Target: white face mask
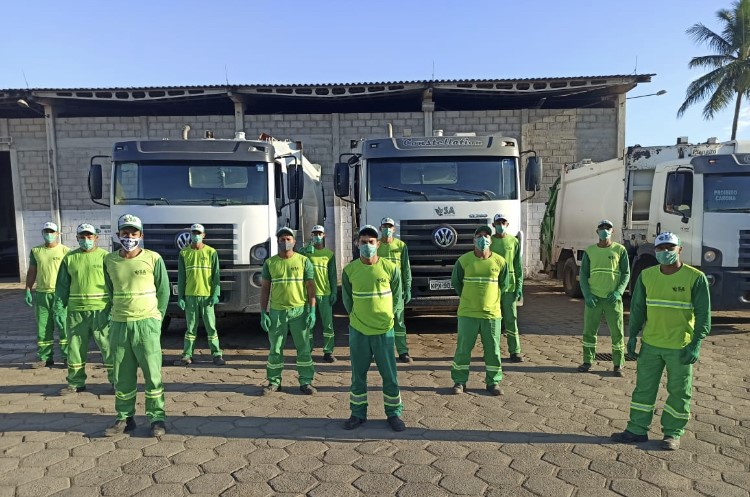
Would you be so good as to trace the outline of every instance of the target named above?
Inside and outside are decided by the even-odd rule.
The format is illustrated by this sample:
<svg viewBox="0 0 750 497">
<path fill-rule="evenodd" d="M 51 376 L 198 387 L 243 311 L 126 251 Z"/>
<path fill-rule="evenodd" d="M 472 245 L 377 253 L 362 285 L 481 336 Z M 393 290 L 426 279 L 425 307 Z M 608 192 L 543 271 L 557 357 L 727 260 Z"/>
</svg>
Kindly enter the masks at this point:
<svg viewBox="0 0 750 497">
<path fill-rule="evenodd" d="M 278 244 L 278 248 L 280 252 L 288 251 L 293 250 L 294 246 L 294 241 L 279 241 Z"/>
<path fill-rule="evenodd" d="M 131 252 L 135 250 L 139 246 L 140 238 L 121 238 L 120 243 L 126 252 Z"/>
</svg>

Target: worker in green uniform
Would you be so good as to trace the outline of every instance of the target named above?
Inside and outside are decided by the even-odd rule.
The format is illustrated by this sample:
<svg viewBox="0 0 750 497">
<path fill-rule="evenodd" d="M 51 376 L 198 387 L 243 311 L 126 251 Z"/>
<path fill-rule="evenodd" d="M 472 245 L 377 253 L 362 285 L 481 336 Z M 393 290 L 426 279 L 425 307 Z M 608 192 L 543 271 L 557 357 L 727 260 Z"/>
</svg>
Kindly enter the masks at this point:
<svg viewBox="0 0 750 497">
<path fill-rule="evenodd" d="M 337 362 L 334 353 L 334 334 L 332 309 L 337 301 L 337 290 L 338 284 L 335 257 L 333 251 L 325 247 L 325 228 L 321 225 L 314 225 L 311 231 L 313 241 L 301 249 L 300 253 L 308 257 L 312 263 L 315 274 L 316 304 L 320 318 L 324 344 L 323 349 L 324 353 L 323 360 L 328 363 Z M 313 339 L 313 329 L 310 329 L 310 350 L 314 350 Z"/>
<path fill-rule="evenodd" d="M 655 254 L 659 265 L 645 269 L 639 276 L 634 289 L 630 307 L 628 354 L 637 357 L 636 385 L 631 398 L 629 421 L 625 431 L 613 434 L 612 439 L 617 442 L 630 443 L 647 441 L 661 378 L 665 367 L 667 374 L 666 388 L 668 395 L 661 416 L 664 450 L 675 450 L 679 448 L 679 442 L 690 417 L 690 403 L 692 395 L 692 368 L 699 358 L 702 341 L 710 333 L 711 323 L 709 286 L 704 273 L 680 261 L 681 248 L 679 239 L 674 233 L 664 232 L 655 238 Z M 640 352 L 636 355 L 637 335 L 643 330 Z"/>
<path fill-rule="evenodd" d="M 44 244 L 32 248 L 29 257 L 29 266 L 26 278 L 25 291 L 25 303 L 29 306 L 34 308 L 37 325 L 38 362 L 31 364 L 35 368 L 54 366 L 53 348 L 54 342 L 54 328 L 57 327 L 59 334 L 59 346 L 63 363 L 67 362 L 68 343 L 65 326 L 66 317 L 64 311 L 55 312 L 55 288 L 58 271 L 64 257 L 70 249 L 59 242 L 59 228 L 54 222 L 48 222 L 43 225 L 42 232 Z M 36 282 L 36 288 L 32 296 L 32 289 Z"/>
<path fill-rule="evenodd" d="M 206 331 L 208 344 L 212 355 L 214 364 L 220 366 L 225 365 L 222 351 L 220 347 L 214 310 L 219 301 L 220 291 L 220 274 L 218 254 L 215 249 L 204 243 L 205 229 L 202 224 L 192 224 L 191 229 L 191 243 L 180 251 L 178 258 L 178 305 L 185 313 L 187 331 L 184 338 L 184 346 L 181 359 L 175 361 L 175 365 L 187 366 L 192 363 L 193 354 L 199 321 L 202 319 Z"/>
<path fill-rule="evenodd" d="M 151 436 L 157 437 L 165 434 L 164 390 L 161 373 L 162 355 L 160 339 L 162 322 L 166 312 L 170 294 L 170 285 L 164 261 L 158 253 L 142 248 L 143 228 L 141 220 L 134 215 L 126 214 L 118 218 L 118 237 L 122 248 L 106 256 L 104 260 L 105 284 L 112 304 L 110 334 L 111 351 L 113 359 L 116 392 L 115 397 L 116 422 L 105 430 L 105 435 L 112 436 L 132 431 L 136 426 L 134 418 L 136 405 L 137 383 L 137 368 L 141 368 L 145 385 L 145 411 L 151 426 Z"/>
<path fill-rule="evenodd" d="M 461 256 L 454 266 L 451 282 L 460 299 L 457 313 L 458 321 L 456 350 L 451 368 L 451 377 L 454 382 L 453 393 L 457 395 L 464 392 L 468 381 L 471 356 L 478 334 L 481 339 L 484 351 L 485 375 L 486 390 L 494 396 L 503 395 L 499 384 L 502 379 L 500 344 L 501 336 L 501 294 L 509 290 L 510 282 L 508 265 L 504 258 L 490 250 L 492 230 L 488 225 L 481 225 L 474 232 L 474 250 Z"/>
<path fill-rule="evenodd" d="M 57 312 L 67 313 L 66 327 L 69 343 L 68 351 L 67 386 L 61 390 L 61 396 L 86 391 L 86 366 L 90 341 L 92 336 L 100 350 L 103 364 L 107 371 L 107 379 L 114 389 L 114 376 L 109 337 L 111 303 L 106 290 L 104 272 L 104 258 L 108 255 L 107 251 L 97 246 L 98 237 L 96 229 L 92 224 L 84 223 L 78 226 L 76 230 L 79 247 L 67 253 L 61 264 L 56 283 Z"/>
<path fill-rule="evenodd" d="M 601 220 L 597 226 L 598 243 L 590 246 L 584 251 L 580 271 L 580 286 L 585 300 L 583 340 L 583 362 L 578 368 L 578 372 L 588 372 L 595 360 L 598 330 L 603 313 L 610 331 L 612 346 L 613 371 L 616 376 L 624 377 L 624 336 L 622 296 L 630 279 L 629 259 L 625 247 L 618 243 L 612 241 L 613 225 L 610 220 Z"/>
<path fill-rule="evenodd" d="M 401 416 L 403 408 L 397 376 L 396 359 L 393 353 L 395 340 L 394 317 L 402 299 L 401 292 L 401 272 L 395 264 L 378 255 L 379 233 L 375 226 L 367 225 L 359 229 L 359 258 L 348 264 L 342 272 L 342 301 L 349 315 L 349 338 L 352 379 L 350 394 L 351 417 L 344 423 L 344 429 L 351 430 L 365 423 L 367 418 L 367 375 L 373 359 L 382 378 L 384 406 L 388 424 L 395 431 L 402 431 L 406 428 Z"/>
<path fill-rule="evenodd" d="M 519 239 L 507 232 L 509 224 L 507 217 L 502 214 L 496 214 L 493 221 L 495 233 L 491 240 L 490 250 L 504 258 L 507 265 L 509 276 L 509 286 L 507 291 L 501 294 L 502 327 L 505 328 L 510 361 L 515 363 L 522 362 L 520 339 L 518 330 L 517 315 L 517 302 L 523 299 L 523 271 Z"/>
<path fill-rule="evenodd" d="M 411 290 L 412 278 L 407 245 L 401 240 L 394 237 L 396 232 L 395 221 L 387 217 L 382 219 L 380 228 L 381 234 L 377 255 L 395 264 L 400 271 L 403 299 L 395 301 L 394 314 L 395 345 L 399 361 L 403 363 L 411 363 L 412 359 L 409 354 L 407 342 L 407 333 L 404 315 L 404 305 L 409 303 L 411 299 Z"/>
<path fill-rule="evenodd" d="M 295 232 L 287 227 L 282 227 L 276 234 L 278 246 L 278 254 L 266 260 L 262 268 L 261 305 L 261 326 L 268 333 L 270 348 L 266 368 L 268 383 L 263 390 L 265 396 L 280 390 L 284 364 L 283 350 L 287 337 L 290 332 L 296 349 L 296 365 L 299 379 L 300 391 L 310 396 L 317 391 L 312 385 L 315 371 L 310 351 L 310 335 L 315 323 L 316 294 L 313 265 L 308 258 L 294 251 L 295 239 Z M 270 313 L 268 310 L 270 300 Z"/>
</svg>

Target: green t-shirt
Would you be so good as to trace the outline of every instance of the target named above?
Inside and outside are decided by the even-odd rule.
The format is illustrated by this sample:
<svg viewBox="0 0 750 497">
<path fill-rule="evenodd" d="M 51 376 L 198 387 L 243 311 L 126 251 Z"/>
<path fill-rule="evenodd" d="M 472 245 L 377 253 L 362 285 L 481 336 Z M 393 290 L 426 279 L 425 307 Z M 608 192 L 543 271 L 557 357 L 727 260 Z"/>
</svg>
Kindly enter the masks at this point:
<svg viewBox="0 0 750 497">
<path fill-rule="evenodd" d="M 109 303 L 109 297 L 106 290 L 104 272 L 104 259 L 109 253 L 105 250 L 98 247 L 91 251 L 86 252 L 79 248 L 71 251 L 64 257 L 57 277 L 56 294 L 64 306 L 70 311 L 88 311 L 104 309 Z"/>
<path fill-rule="evenodd" d="M 315 248 L 312 244 L 301 248 L 300 253 L 310 259 L 314 269 L 314 277 L 316 289 L 316 296 L 329 296 L 337 287 L 337 281 L 335 257 L 333 251 L 327 248 Z"/>
<path fill-rule="evenodd" d="M 70 250 L 68 247 L 58 243 L 55 247 L 49 248 L 44 245 L 33 247 L 30 252 L 29 265 L 37 268 L 36 283 L 36 291 L 42 293 L 54 293 L 59 268 L 64 257 Z"/>
<path fill-rule="evenodd" d="M 407 244 L 400 239 L 394 238 L 390 243 L 384 242 L 381 238 L 377 253 L 378 256 L 388 260 L 397 266 L 401 274 L 402 285 L 406 288 L 411 288 L 412 278 Z"/>
<path fill-rule="evenodd" d="M 204 244 L 203 248 L 197 249 L 188 246 L 181 250 L 178 259 L 178 297 L 190 296 L 211 297 L 220 295 L 220 275 L 218 254 L 214 248 Z"/>
<path fill-rule="evenodd" d="M 508 265 L 503 257 L 495 253 L 491 252 L 487 259 L 480 258 L 472 251 L 461 256 L 453 267 L 452 282 L 460 298 L 457 314 L 460 317 L 467 317 L 485 319 L 501 319 L 501 310 L 500 301 L 501 291 L 507 291 L 509 284 L 509 276 Z"/>
<path fill-rule="evenodd" d="M 503 257 L 507 263 L 509 275 L 509 283 L 508 292 L 515 292 L 522 289 L 523 281 L 523 271 L 520 250 L 520 244 L 518 239 L 514 236 L 507 234 L 504 237 L 492 236 L 491 241 L 490 250 L 495 253 Z"/>
<path fill-rule="evenodd" d="M 109 254 L 104 258 L 105 282 L 112 304 L 111 316 L 113 322 L 129 322 L 152 318 L 162 320 L 167 308 L 170 291 L 168 276 L 164 262 L 159 254 L 143 248 L 136 257 L 129 259 L 123 258 L 117 251 Z"/>
<path fill-rule="evenodd" d="M 342 275 L 342 299 L 350 318 L 350 326 L 364 335 L 383 335 L 394 327 L 394 302 L 398 302 L 402 299 L 400 273 L 396 265 L 384 258 L 379 258 L 374 264 L 369 265 L 365 264 L 359 259 L 351 262 L 344 269 Z"/>
<path fill-rule="evenodd" d="M 308 258 L 298 253 L 294 253 L 289 259 L 283 259 L 278 254 L 266 260 L 262 269 L 262 279 L 266 280 L 271 282 L 270 307 L 275 310 L 287 310 L 304 306 L 307 302 L 307 293 L 304 281 L 314 280 L 314 270 L 312 264 Z"/>
<path fill-rule="evenodd" d="M 601 298 L 605 298 L 616 289 L 621 295 L 625 290 L 630 277 L 629 270 L 629 260 L 625 247 L 613 241 L 609 247 L 600 247 L 596 244 L 589 246 L 586 250 L 582 261 L 580 278 L 583 295 L 591 294 Z"/>
</svg>

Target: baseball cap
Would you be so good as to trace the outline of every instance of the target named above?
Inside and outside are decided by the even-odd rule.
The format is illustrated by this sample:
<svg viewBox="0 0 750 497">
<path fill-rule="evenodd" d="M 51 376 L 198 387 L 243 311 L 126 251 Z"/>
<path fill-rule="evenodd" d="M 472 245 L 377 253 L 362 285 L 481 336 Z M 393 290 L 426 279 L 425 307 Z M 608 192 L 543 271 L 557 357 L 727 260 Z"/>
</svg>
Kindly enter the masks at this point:
<svg viewBox="0 0 750 497">
<path fill-rule="evenodd" d="M 369 235 L 376 238 L 379 238 L 380 234 L 379 235 L 379 230 L 374 226 L 370 225 L 366 225 L 362 227 L 361 227 L 359 231 L 359 235 Z M 384 218 L 387 219 L 389 218 Z"/>
<path fill-rule="evenodd" d="M 295 233 L 291 228 L 287 227 L 282 227 L 277 231 L 276 236 L 277 238 L 284 235 L 289 235 L 293 237 L 294 238 L 295 237 Z"/>
<path fill-rule="evenodd" d="M 614 226 L 612 222 L 606 219 L 602 219 L 597 225 L 597 227 L 608 226 L 609 228 L 613 228 Z"/>
<path fill-rule="evenodd" d="M 142 231 L 142 223 L 140 219 L 136 216 L 127 214 L 121 216 L 118 220 L 118 230 L 127 227 L 132 227 Z"/>
<path fill-rule="evenodd" d="M 677 246 L 681 245 L 678 236 L 671 232 L 663 232 L 657 236 L 654 243 L 654 246 L 657 247 L 661 245 L 669 244 Z"/>
<path fill-rule="evenodd" d="M 487 225 L 482 225 L 478 227 L 477 227 L 474 233 L 475 236 L 481 232 L 485 232 L 486 234 L 491 236 L 492 234 L 492 229 Z"/>
<path fill-rule="evenodd" d="M 88 233 L 95 235 L 97 234 L 97 230 L 96 229 L 93 225 L 87 223 L 83 223 L 78 226 L 76 230 L 77 234 Z"/>
<path fill-rule="evenodd" d="M 384 217 L 381 221 L 381 226 L 384 225 L 389 224 L 393 226 L 395 226 L 396 223 L 395 223 L 394 219 L 388 217 Z"/>
<path fill-rule="evenodd" d="M 59 231 L 57 224 L 53 222 L 45 222 L 42 228 L 42 231 L 47 230 L 51 230 L 55 232 Z"/>
<path fill-rule="evenodd" d="M 508 218 L 503 214 L 496 214 L 494 217 L 494 218 L 493 222 L 497 222 L 502 220 L 507 221 L 508 221 Z"/>
<path fill-rule="evenodd" d="M 203 225 L 201 224 L 196 223 L 191 225 L 190 229 L 191 233 L 193 231 L 197 231 L 201 233 L 205 233 L 205 229 Z"/>
<path fill-rule="evenodd" d="M 320 232 L 325 233 L 325 229 L 324 226 L 320 225 L 316 225 L 312 227 L 311 232 Z"/>
</svg>

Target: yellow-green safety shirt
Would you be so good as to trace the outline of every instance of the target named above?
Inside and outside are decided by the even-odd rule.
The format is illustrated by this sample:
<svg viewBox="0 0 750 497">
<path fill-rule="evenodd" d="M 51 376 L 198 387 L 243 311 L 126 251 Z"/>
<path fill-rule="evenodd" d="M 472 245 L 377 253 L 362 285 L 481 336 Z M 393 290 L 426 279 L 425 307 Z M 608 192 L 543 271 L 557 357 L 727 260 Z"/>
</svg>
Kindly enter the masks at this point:
<svg viewBox="0 0 750 497">
<path fill-rule="evenodd" d="M 397 266 L 385 258 L 378 258 L 376 262 L 370 265 L 363 263 L 360 258 L 346 265 L 342 273 L 342 301 L 349 315 L 351 327 L 365 335 L 383 335 L 394 327 L 394 302 L 400 302 L 402 295 L 400 273 Z"/>
<path fill-rule="evenodd" d="M 276 255 L 266 260 L 262 269 L 262 279 L 271 282 L 270 303 L 270 309 L 283 311 L 304 306 L 308 302 L 305 281 L 314 280 L 314 270 L 312 264 L 308 258 L 298 253 L 294 253 L 288 260 Z"/>
<path fill-rule="evenodd" d="M 58 243 L 55 247 L 49 248 L 45 245 L 40 245 L 32 248 L 30 252 L 29 261 L 30 266 L 37 268 L 36 281 L 36 291 L 42 293 L 54 293 L 59 268 L 65 255 L 71 250 L 68 247 Z"/>
</svg>

